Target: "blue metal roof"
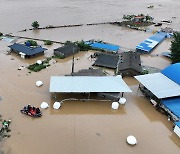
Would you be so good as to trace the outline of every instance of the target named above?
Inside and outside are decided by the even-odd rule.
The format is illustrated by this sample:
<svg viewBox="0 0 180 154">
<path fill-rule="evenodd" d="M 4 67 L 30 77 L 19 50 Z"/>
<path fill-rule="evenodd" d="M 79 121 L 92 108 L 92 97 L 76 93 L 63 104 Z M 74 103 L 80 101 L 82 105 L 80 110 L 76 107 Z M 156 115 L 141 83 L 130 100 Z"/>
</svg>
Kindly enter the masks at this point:
<svg viewBox="0 0 180 154">
<path fill-rule="evenodd" d="M 167 108 L 179 118 L 180 118 L 180 97 L 175 97 L 173 98 L 163 99 L 162 102 Z"/>
<path fill-rule="evenodd" d="M 7 46 L 16 52 L 20 53 L 21 52 L 29 56 L 36 55 L 36 54 L 44 52 L 44 51 L 48 49 L 43 48 L 39 46 L 40 47 L 29 47 L 25 45 L 21 44 L 14 43 L 13 45 Z"/>
<path fill-rule="evenodd" d="M 162 32 L 158 32 L 156 33 L 147 39 L 143 42 L 136 46 L 136 49 L 137 51 L 149 53 L 150 52 L 161 42 L 166 38 L 167 34 L 167 33 Z"/>
<path fill-rule="evenodd" d="M 173 81 L 178 84 L 180 84 L 180 63 L 176 63 L 174 64 L 173 64 L 167 67 L 161 71 L 161 73 Z"/>
<path fill-rule="evenodd" d="M 175 125 L 177 125 L 180 129 L 180 121 L 176 122 L 175 121 Z"/>
<path fill-rule="evenodd" d="M 88 44 L 93 48 L 101 49 L 109 51 L 113 51 L 117 52 L 119 50 L 120 46 L 112 44 L 106 43 L 92 42 L 86 41 L 88 42 L 84 42 Z"/>
</svg>

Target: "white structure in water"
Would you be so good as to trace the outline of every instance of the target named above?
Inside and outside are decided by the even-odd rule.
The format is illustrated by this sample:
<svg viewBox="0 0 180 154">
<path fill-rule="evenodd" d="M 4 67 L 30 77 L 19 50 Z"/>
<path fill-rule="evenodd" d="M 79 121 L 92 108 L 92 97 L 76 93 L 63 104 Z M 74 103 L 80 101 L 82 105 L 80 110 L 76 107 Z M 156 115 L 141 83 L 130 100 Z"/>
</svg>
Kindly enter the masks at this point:
<svg viewBox="0 0 180 154">
<path fill-rule="evenodd" d="M 175 122 L 174 132 L 180 137 L 180 120 L 179 122 Z"/>
</svg>

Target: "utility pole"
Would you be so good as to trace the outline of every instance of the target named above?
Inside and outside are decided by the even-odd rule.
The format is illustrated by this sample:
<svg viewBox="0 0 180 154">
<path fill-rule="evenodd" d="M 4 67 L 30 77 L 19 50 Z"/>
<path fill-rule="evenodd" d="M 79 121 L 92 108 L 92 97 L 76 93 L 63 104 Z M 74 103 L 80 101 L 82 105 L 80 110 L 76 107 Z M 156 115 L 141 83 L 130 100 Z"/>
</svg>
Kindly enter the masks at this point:
<svg viewBox="0 0 180 154">
<path fill-rule="evenodd" d="M 73 49 L 73 54 L 72 65 L 72 69 L 71 76 L 74 72 L 74 46 Z"/>
</svg>

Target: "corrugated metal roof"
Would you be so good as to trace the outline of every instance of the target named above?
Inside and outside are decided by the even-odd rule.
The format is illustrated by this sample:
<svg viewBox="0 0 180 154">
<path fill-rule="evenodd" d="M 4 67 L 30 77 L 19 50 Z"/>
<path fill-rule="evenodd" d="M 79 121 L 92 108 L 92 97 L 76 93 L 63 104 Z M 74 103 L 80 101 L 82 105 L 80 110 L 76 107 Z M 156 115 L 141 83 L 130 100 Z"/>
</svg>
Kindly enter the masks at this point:
<svg viewBox="0 0 180 154">
<path fill-rule="evenodd" d="M 50 87 L 49 91 L 52 92 L 72 93 L 94 92 L 131 92 L 130 88 L 127 85 L 123 80 L 121 76 L 101 76 L 97 77 L 93 76 L 52 76 L 50 80 Z"/>
<path fill-rule="evenodd" d="M 87 41 L 84 43 L 88 44 L 93 48 L 101 49 L 109 51 L 116 52 L 119 50 L 120 46 L 112 44 L 106 43 L 104 43 L 94 42 Z"/>
<path fill-rule="evenodd" d="M 167 77 L 161 73 L 152 73 L 154 74 L 150 74 L 135 76 L 135 78 L 149 90 L 158 98 L 164 98 L 176 96 L 180 96 L 180 86 Z"/>
<path fill-rule="evenodd" d="M 37 47 L 29 47 L 25 45 L 16 43 L 12 44 L 14 45 L 7 46 L 16 52 L 18 53 L 21 52 L 29 56 L 35 55 L 39 53 L 42 53 L 46 50 L 48 50 L 39 46 Z"/>
<path fill-rule="evenodd" d="M 176 97 L 174 98 L 164 99 L 162 100 L 162 104 L 163 104 L 175 115 L 180 119 L 180 97 Z"/>
<path fill-rule="evenodd" d="M 150 52 L 161 42 L 166 38 L 167 34 L 167 33 L 162 32 L 158 32 L 156 33 L 147 39 L 143 42 L 136 46 L 136 50 L 139 51 L 145 52 L 149 53 Z"/>
<path fill-rule="evenodd" d="M 161 71 L 162 75 L 163 74 L 172 80 L 176 83 L 180 85 L 180 63 L 176 63 L 176 64 L 171 65 Z"/>
<path fill-rule="evenodd" d="M 175 122 L 175 126 L 176 124 L 180 129 L 180 120 L 179 122 Z"/>
</svg>

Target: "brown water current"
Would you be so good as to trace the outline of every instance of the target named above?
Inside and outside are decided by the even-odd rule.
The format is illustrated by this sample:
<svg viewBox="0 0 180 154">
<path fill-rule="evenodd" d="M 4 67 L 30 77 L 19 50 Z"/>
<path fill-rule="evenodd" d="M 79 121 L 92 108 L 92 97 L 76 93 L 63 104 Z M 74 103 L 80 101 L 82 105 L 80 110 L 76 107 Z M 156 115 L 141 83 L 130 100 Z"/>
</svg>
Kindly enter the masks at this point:
<svg viewBox="0 0 180 154">
<path fill-rule="evenodd" d="M 32 153 L 43 154 L 57 154 L 61 153 L 66 154 L 134 154 L 170 154 L 179 154 L 180 148 L 180 140 L 172 131 L 173 123 L 167 120 L 167 117 L 158 112 L 142 94 L 138 90 L 138 82 L 132 77 L 123 78 L 131 89 L 133 93 L 125 93 L 124 96 L 127 100 L 126 105 L 121 105 L 118 110 L 111 109 L 111 101 L 65 101 L 60 110 L 54 110 L 52 106 L 54 102 L 53 95 L 49 93 L 50 76 L 57 76 L 71 73 L 72 56 L 62 60 L 52 61 L 51 66 L 37 73 L 33 72 L 29 73 L 29 69 L 17 70 L 20 66 L 26 66 L 46 57 L 53 55 L 53 49 L 62 45 L 56 43 L 49 47 L 43 45 L 43 42 L 39 41 L 37 43 L 49 49 L 45 52 L 45 56 L 40 56 L 30 59 L 22 59 L 17 54 L 6 55 L 9 43 L 0 40 L 0 97 L 3 97 L 0 101 L 0 114 L 2 114 L 4 119 L 11 119 L 11 137 L 0 142 L 0 153 L 9 154 L 28 154 Z M 179 12 L 180 1 L 176 0 L 114 0 L 110 1 L 106 0 L 95 0 L 91 1 L 87 0 L 65 0 L 59 0 L 45 1 L 39 0 L 35 1 L 13 0 L 0 0 L 0 31 L 7 33 L 13 32 L 13 35 L 23 36 L 60 41 L 64 41 L 69 40 L 73 41 L 80 40 L 98 39 L 119 45 L 126 48 L 134 49 L 136 45 L 153 34 L 152 33 L 137 31 L 115 26 L 109 25 L 87 26 L 55 29 L 49 30 L 41 30 L 22 32 L 17 31 L 30 27 L 32 21 L 37 20 L 40 22 L 41 26 L 100 22 L 121 20 L 123 14 L 131 13 L 135 14 L 142 13 L 147 13 L 155 17 L 156 20 L 167 19 L 173 20 L 172 27 L 180 30 L 179 24 L 180 22 Z M 150 55 L 141 55 L 142 65 L 147 65 L 163 69 L 171 63 L 168 59 L 161 56 L 161 52 L 169 51 L 171 39 L 165 39 Z M 50 108 L 42 110 L 43 117 L 35 119 L 20 113 L 20 109 L 27 104 L 38 106 L 44 101 L 50 104 Z M 75 71 L 89 68 L 94 63 L 88 58 L 94 51 L 82 52 L 75 55 Z M 126 142 L 126 136 L 133 135 L 137 138 L 138 143 L 135 147 L 129 146 Z M 84 98 L 88 95 L 56 95 L 60 99 L 69 97 Z M 36 87 L 35 82 L 40 79 L 44 83 L 42 87 Z M 154 5 L 154 9 L 148 9 L 147 5 Z M 113 70 L 108 69 L 107 72 L 113 76 Z M 25 39 L 19 39 L 18 42 L 23 43 Z M 171 17 L 176 16 L 176 18 Z"/>
</svg>

